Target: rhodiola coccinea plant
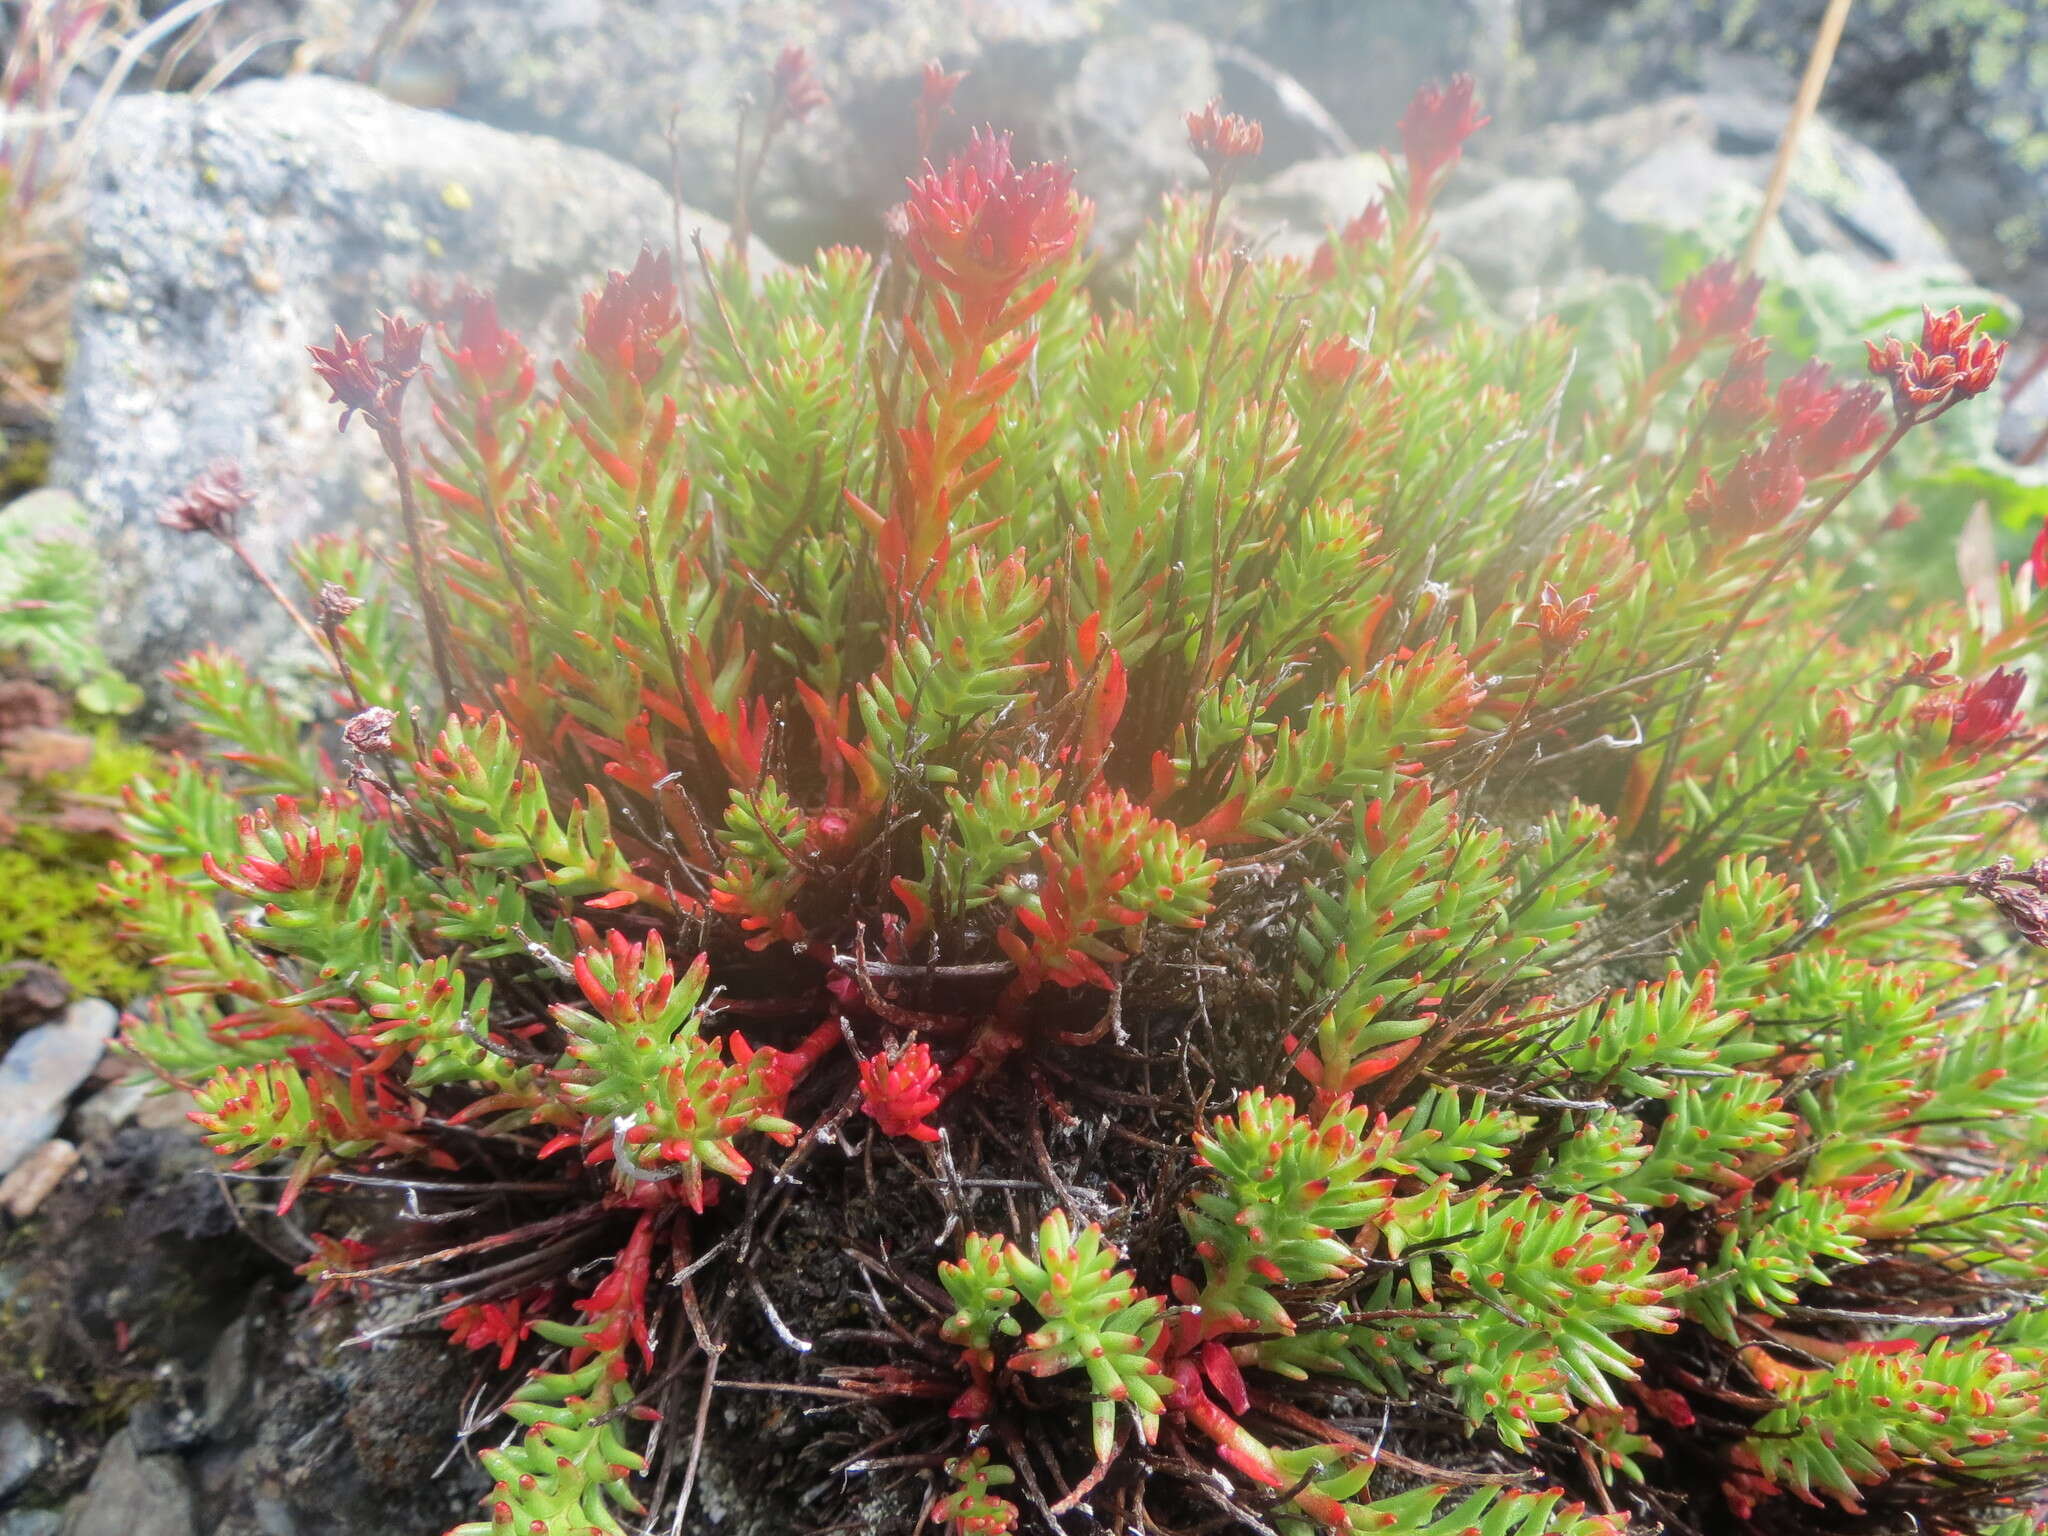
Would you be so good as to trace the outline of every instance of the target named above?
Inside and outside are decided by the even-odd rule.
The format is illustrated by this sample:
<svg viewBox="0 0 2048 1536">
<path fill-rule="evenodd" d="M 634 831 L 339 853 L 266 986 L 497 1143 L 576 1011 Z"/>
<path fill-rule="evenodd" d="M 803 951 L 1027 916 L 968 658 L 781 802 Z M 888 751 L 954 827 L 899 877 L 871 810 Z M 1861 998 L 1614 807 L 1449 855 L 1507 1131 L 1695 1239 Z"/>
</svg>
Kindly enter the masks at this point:
<svg viewBox="0 0 2048 1536">
<path fill-rule="evenodd" d="M 113 892 L 162 955 L 165 995 L 128 1024 L 129 1048 L 197 1095 L 205 1136 L 291 1215 L 324 1213 L 306 1269 L 329 1295 L 397 1285 L 514 1385 L 482 1461 L 494 1485 L 469 1536 L 693 1529 L 707 1432 L 744 1436 L 797 1525 L 904 1531 L 1602 1534 L 1657 1529 L 2021 1530 L 2048 1465 L 2043 1257 L 2048 1036 L 2035 947 L 2048 940 L 2048 869 L 2023 801 L 2039 736 L 2022 710 L 2042 618 L 2013 587 L 1980 613 L 1848 588 L 1808 544 L 1907 431 L 1989 387 L 2000 355 L 1958 314 L 1872 351 L 1875 381 L 1834 378 L 1751 337 L 1758 285 L 1723 263 L 1687 282 L 1622 393 L 1565 411 L 1580 338 L 1550 322 L 1502 331 L 1438 320 L 1429 209 L 1482 116 L 1467 80 L 1419 95 L 1403 124 L 1406 169 L 1308 262 L 1238 250 L 1226 193 L 1260 135 L 1212 108 L 1189 119 L 1210 191 L 1166 205 L 1116 281 L 1091 286 L 1069 177 L 983 132 L 912 179 L 888 248 L 755 275 L 728 254 L 687 294 L 668 255 L 647 252 L 585 301 L 580 341 L 545 365 L 470 291 L 315 353 L 322 376 L 398 467 L 406 537 L 395 558 L 328 541 L 299 557 L 307 624 L 327 647 L 340 731 L 296 720 L 242 660 L 206 652 L 175 683 L 222 756 L 137 795 Z M 360 1217 L 364 1175 L 408 1188 L 407 1221 Z M 928 140 L 954 78 L 934 70 L 918 115 Z"/>
</svg>

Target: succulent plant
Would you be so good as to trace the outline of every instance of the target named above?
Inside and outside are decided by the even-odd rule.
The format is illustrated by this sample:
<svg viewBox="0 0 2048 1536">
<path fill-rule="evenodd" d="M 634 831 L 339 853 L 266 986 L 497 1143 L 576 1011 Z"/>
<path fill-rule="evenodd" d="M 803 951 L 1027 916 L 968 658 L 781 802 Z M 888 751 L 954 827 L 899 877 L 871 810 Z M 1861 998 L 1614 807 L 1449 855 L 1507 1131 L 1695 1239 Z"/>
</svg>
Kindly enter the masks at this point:
<svg viewBox="0 0 2048 1536">
<path fill-rule="evenodd" d="M 134 854 L 109 882 L 171 983 L 128 1027 L 131 1049 L 198 1092 L 209 1140 L 346 1224 L 348 1178 L 373 1168 L 477 1231 L 398 1223 L 314 1240 L 323 1288 L 423 1279 L 430 1315 L 521 1372 L 480 1535 L 688 1528 L 711 1402 L 816 1406 L 838 1425 L 778 1465 L 866 1473 L 861 1529 L 1487 1533 L 1815 1528 L 2013 1530 L 2048 1473 L 2042 1273 L 2048 870 L 2014 773 L 2041 744 L 2019 704 L 2044 628 L 2022 575 L 1988 612 L 1846 587 L 1814 538 L 1906 432 L 1988 388 L 2002 353 L 1957 314 L 1871 352 L 1882 388 L 1799 367 L 1750 335 L 1759 286 L 1723 262 L 1688 280 L 1618 396 L 1581 388 L 1570 329 L 1445 320 L 1428 215 L 1481 114 L 1466 81 L 1416 98 L 1393 185 L 1305 262 L 1237 249 L 1226 192 L 1260 135 L 1213 109 L 1190 118 L 1209 193 L 1169 203 L 1115 279 L 1092 280 L 1069 178 L 986 133 L 912 180 L 884 257 L 831 249 L 799 271 L 706 255 L 693 292 L 652 252 L 586 299 L 576 348 L 544 369 L 478 293 L 316 351 L 317 367 L 398 470 L 404 548 L 317 545 L 300 562 L 343 724 L 299 721 L 234 657 L 198 657 L 174 681 L 227 755 L 133 799 Z M 918 110 L 927 142 L 952 78 L 939 74 Z"/>
</svg>

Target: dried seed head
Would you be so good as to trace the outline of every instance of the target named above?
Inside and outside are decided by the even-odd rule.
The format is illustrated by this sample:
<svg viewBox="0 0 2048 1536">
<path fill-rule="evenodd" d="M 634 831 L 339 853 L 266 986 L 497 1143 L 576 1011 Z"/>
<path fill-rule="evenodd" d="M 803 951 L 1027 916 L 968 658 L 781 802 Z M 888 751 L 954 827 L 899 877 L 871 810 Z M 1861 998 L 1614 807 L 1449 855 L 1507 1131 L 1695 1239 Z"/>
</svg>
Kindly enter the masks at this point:
<svg viewBox="0 0 2048 1536">
<path fill-rule="evenodd" d="M 159 513 L 159 523 L 182 532 L 201 532 L 223 538 L 232 537 L 239 514 L 253 504 L 253 496 L 245 487 L 238 464 L 230 459 L 216 461 L 194 478 L 180 495 L 168 503 Z"/>
<path fill-rule="evenodd" d="M 345 722 L 342 731 L 343 739 L 352 749 L 365 754 L 378 754 L 390 751 L 392 744 L 392 729 L 396 722 L 396 714 L 388 708 L 373 706 L 363 710 Z"/>
</svg>

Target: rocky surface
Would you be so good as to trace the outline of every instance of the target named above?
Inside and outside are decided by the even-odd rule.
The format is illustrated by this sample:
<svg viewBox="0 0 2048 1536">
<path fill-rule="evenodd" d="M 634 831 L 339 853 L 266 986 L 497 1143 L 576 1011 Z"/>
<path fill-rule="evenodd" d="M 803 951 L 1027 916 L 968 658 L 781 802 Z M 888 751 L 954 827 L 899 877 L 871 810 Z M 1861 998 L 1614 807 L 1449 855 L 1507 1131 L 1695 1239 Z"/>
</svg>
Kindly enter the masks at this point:
<svg viewBox="0 0 2048 1536">
<path fill-rule="evenodd" d="M 118 1020 L 113 1006 L 95 998 L 74 1002 L 59 1021 L 31 1029 L 14 1041 L 0 1061 L 0 1175 L 7 1174 L 57 1132 L 67 1111 L 70 1095 L 88 1078 L 100 1060 Z"/>
<path fill-rule="evenodd" d="M 1830 113 L 1880 151 L 1952 234 L 1971 268 L 1984 280 L 2013 292 L 2037 309 L 2048 308 L 2048 138 L 2048 99 L 2040 85 L 2041 51 L 2048 46 L 2048 9 L 1998 0 L 1865 0 L 1851 9 L 1824 100 Z M 1827 0 L 1774 0 L 1771 4 L 1731 6 L 1712 0 L 1544 0 L 1525 34 L 1524 74 L 1538 78 L 1547 113 L 1562 116 L 1590 116 L 1651 96 L 1736 82 L 1788 101 Z"/>
<path fill-rule="evenodd" d="M 587 151 L 400 106 L 366 88 L 313 77 L 243 85 L 200 100 L 161 93 L 127 98 L 110 116 L 89 176 L 83 279 L 76 312 L 76 343 L 53 474 L 87 503 L 109 572 L 105 645 L 116 664 L 143 680 L 203 642 L 224 642 L 255 658 L 290 649 L 288 626 L 219 547 L 157 526 L 160 505 L 216 457 L 237 458 L 260 497 L 246 520 L 246 542 L 259 561 L 280 569 L 290 543 L 318 529 L 367 521 L 392 502 L 374 443 L 362 432 L 342 436 L 306 362 L 305 346 L 340 325 L 367 331 L 379 307 L 402 307 L 416 279 L 465 277 L 497 291 L 510 323 L 561 338 L 579 292 L 611 266 L 629 265 L 642 242 L 669 243 L 675 214 L 664 188 L 637 171 Z M 681 220 L 717 246 L 728 234 L 721 222 L 685 209 Z"/>
<path fill-rule="evenodd" d="M 265 1250 L 237 1236 L 238 1218 L 212 1171 L 214 1160 L 185 1129 L 130 1126 L 85 1147 L 83 1167 L 0 1247 L 0 1536 L 420 1536 L 445 1528 L 471 1511 L 480 1488 L 466 1459 L 441 1476 L 470 1380 L 432 1326 L 357 1348 L 345 1342 L 365 1324 L 403 1324 L 410 1301 L 307 1310 L 306 1294 Z M 288 1245 L 289 1230 L 272 1224 L 261 1236 Z"/>
</svg>

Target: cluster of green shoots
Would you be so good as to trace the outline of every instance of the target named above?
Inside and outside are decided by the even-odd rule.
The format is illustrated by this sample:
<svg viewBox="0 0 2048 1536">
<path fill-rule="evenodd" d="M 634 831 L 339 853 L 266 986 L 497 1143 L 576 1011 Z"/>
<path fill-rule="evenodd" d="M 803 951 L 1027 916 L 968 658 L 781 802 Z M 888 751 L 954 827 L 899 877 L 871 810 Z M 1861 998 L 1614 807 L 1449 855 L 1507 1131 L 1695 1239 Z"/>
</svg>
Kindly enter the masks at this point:
<svg viewBox="0 0 2048 1536">
<path fill-rule="evenodd" d="M 2048 1469 L 2048 1128 L 2047 871 L 2025 803 L 2025 672 L 2048 635 L 2023 573 L 1977 611 L 1847 586 L 1813 539 L 1907 432 L 1989 388 L 2003 351 L 1957 314 L 1871 352 L 1874 382 L 1838 379 L 1751 336 L 1759 285 L 1722 263 L 1687 281 L 1617 392 L 1588 385 L 1569 329 L 1446 321 L 1429 212 L 1481 117 L 1467 80 L 1416 97 L 1387 193 L 1302 262 L 1237 249 L 1227 194 L 1261 135 L 1213 108 L 1189 118 L 1209 188 L 1168 204 L 1117 273 L 1093 274 L 1070 177 L 980 133 L 914 178 L 880 255 L 834 248 L 797 271 L 701 252 L 690 284 L 652 252 L 587 299 L 574 350 L 544 366 L 474 292 L 314 352 L 321 376 L 396 467 L 403 539 L 316 543 L 277 590 L 328 659 L 334 719 L 298 719 L 241 659 L 203 652 L 173 682 L 221 753 L 136 796 L 113 892 L 161 957 L 164 994 L 127 1024 L 128 1048 L 196 1096 L 205 1134 L 304 1234 L 325 1293 L 398 1288 L 513 1378 L 478 1536 L 688 1529 L 714 1403 L 819 1409 L 856 1448 L 791 1530 L 858 1503 L 871 1530 L 1544 1536 L 1817 1527 L 2021 1532 Z M 249 492 L 220 472 L 165 515 L 227 539 Z M 933 70 L 919 112 L 928 146 L 953 78 Z M 798 59 L 778 73 L 793 105 L 816 94 Z M 378 1222 L 364 1201 L 398 1184 L 407 1209 Z M 807 1287 L 777 1255 L 803 1234 Z"/>
</svg>

